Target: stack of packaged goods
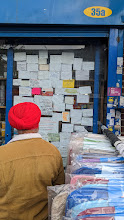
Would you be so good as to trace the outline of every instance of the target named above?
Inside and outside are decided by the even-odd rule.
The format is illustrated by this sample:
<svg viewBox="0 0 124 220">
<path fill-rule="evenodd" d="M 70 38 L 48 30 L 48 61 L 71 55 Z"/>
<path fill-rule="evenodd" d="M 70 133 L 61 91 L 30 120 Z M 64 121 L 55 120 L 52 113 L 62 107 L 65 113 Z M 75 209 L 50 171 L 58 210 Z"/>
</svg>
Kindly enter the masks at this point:
<svg viewBox="0 0 124 220">
<path fill-rule="evenodd" d="M 111 144 L 105 137 L 104 135 L 87 134 L 87 137 L 83 134 L 79 133 L 72 134 L 69 149 L 68 164 L 66 170 L 66 184 L 61 186 L 48 187 L 49 197 L 49 219 L 60 220 L 101 220 L 120 220 L 124 219 L 124 158 L 120 156 L 116 150 Z"/>
</svg>

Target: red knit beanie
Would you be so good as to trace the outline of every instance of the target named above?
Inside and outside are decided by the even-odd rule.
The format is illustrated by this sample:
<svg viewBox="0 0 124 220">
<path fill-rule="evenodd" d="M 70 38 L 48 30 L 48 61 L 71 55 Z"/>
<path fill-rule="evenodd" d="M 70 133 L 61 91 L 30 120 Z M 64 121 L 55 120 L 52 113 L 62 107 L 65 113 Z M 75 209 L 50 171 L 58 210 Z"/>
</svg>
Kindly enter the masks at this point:
<svg viewBox="0 0 124 220">
<path fill-rule="evenodd" d="M 23 102 L 25 103 L 20 103 L 12 107 L 11 108 L 9 112 L 8 117 L 9 122 L 12 127 L 17 129 L 18 130 L 31 130 L 37 128 L 39 124 L 41 115 L 41 111 L 37 105 L 33 103 L 29 102 Z"/>
</svg>

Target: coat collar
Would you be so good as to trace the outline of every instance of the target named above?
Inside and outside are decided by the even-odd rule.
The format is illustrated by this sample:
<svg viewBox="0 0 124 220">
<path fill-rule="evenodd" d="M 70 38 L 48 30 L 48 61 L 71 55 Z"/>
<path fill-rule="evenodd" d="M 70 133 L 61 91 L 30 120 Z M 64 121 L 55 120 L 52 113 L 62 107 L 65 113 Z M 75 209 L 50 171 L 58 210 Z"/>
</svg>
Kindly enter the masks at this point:
<svg viewBox="0 0 124 220">
<path fill-rule="evenodd" d="M 22 140 L 36 138 L 42 138 L 40 134 L 38 133 L 29 133 L 27 134 L 21 134 L 17 135 L 11 139 L 8 143 L 9 143 Z"/>
</svg>

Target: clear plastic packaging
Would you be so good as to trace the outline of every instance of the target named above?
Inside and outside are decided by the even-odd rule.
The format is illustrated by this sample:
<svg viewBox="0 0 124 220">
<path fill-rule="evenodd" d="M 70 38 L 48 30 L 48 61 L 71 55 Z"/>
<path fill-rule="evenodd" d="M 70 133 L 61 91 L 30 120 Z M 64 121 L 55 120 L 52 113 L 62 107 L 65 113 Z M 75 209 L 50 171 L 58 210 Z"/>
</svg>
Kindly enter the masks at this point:
<svg viewBox="0 0 124 220">
<path fill-rule="evenodd" d="M 69 148 L 68 151 L 68 158 L 67 163 L 68 165 L 72 163 L 71 162 L 73 155 L 74 155 L 78 153 L 83 150 L 83 142 L 84 138 L 88 133 L 85 129 L 85 132 L 73 133 L 72 133 L 70 141 L 68 148 Z"/>
<path fill-rule="evenodd" d="M 104 135 L 99 135 L 89 134 L 85 133 L 75 133 L 71 135 L 69 146 L 68 164 L 65 175 L 66 179 L 66 183 L 65 188 L 51 188 L 52 190 L 49 194 L 50 206 L 51 212 L 49 215 L 49 219 L 60 220 L 82 220 L 80 219 L 89 220 L 103 220 L 116 220 L 114 219 L 120 220 L 124 219 L 124 158 L 118 154 L 115 147 L 112 146 L 109 140 L 108 141 Z"/>
<path fill-rule="evenodd" d="M 120 174 L 105 175 L 99 174 L 95 176 L 96 175 L 78 175 L 66 173 L 65 176 L 65 183 L 68 184 L 72 184 L 80 186 L 81 184 L 84 185 L 92 183 L 101 183 L 106 184 L 108 182 L 113 182 L 111 181 L 116 182 L 121 181 L 123 184 L 124 180 L 124 175 Z"/>
<path fill-rule="evenodd" d="M 117 182 L 117 184 L 110 182 L 111 183 L 103 184 L 91 184 L 83 186 L 75 190 L 68 195 L 66 203 L 66 210 L 65 212 L 67 217 L 71 217 L 74 218 L 80 213 L 88 209 L 102 207 L 107 207 L 112 206 L 116 208 L 115 210 L 117 214 L 119 212 L 124 212 L 123 208 L 119 208 L 124 206 L 124 184 Z"/>
<path fill-rule="evenodd" d="M 62 216 L 65 215 L 65 208 L 66 200 L 69 194 L 70 193 L 77 188 L 73 185 L 67 184 L 62 184 L 64 185 L 49 186 L 47 187 L 48 193 L 48 219 L 51 220 L 58 220 L 62 219 Z"/>
</svg>

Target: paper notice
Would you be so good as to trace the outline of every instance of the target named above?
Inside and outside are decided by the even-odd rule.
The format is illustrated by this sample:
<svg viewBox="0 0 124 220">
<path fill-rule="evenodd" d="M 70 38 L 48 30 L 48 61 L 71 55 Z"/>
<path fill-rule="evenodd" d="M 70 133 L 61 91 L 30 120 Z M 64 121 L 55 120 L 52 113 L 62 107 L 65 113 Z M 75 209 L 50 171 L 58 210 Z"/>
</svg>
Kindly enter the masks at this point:
<svg viewBox="0 0 124 220">
<path fill-rule="evenodd" d="M 34 103 L 34 101 L 33 97 L 22 97 L 22 102 L 30 102 Z"/>
<path fill-rule="evenodd" d="M 123 57 L 117 57 L 117 65 L 121 67 L 123 66 Z"/>
<path fill-rule="evenodd" d="M 49 79 L 50 75 L 49 77 L 49 71 L 38 71 L 38 79 L 45 80 Z"/>
<path fill-rule="evenodd" d="M 48 107 L 52 107 L 52 97 L 50 96 L 43 96 L 35 95 L 34 97 L 34 101 L 35 103 L 41 105 L 39 106 L 47 105 Z"/>
<path fill-rule="evenodd" d="M 15 105 L 22 102 L 22 96 L 14 96 L 13 106 L 14 105 Z"/>
<path fill-rule="evenodd" d="M 63 88 L 74 88 L 75 80 L 73 79 L 71 80 L 63 80 Z"/>
<path fill-rule="evenodd" d="M 66 96 L 65 97 L 65 103 L 68 104 L 73 105 L 74 103 L 74 97 Z"/>
<path fill-rule="evenodd" d="M 60 103 L 64 103 L 64 95 L 53 95 L 52 100 L 53 103 L 56 104 Z"/>
<path fill-rule="evenodd" d="M 124 97 L 122 96 L 120 96 L 120 106 L 124 106 Z"/>
<path fill-rule="evenodd" d="M 62 122 L 70 122 L 70 113 L 66 111 L 64 112 L 62 112 Z"/>
<path fill-rule="evenodd" d="M 47 116 L 52 116 L 53 112 L 53 108 L 51 107 L 41 106 L 41 109 L 40 107 L 42 114 L 42 115 Z"/>
<path fill-rule="evenodd" d="M 30 64 L 37 63 L 38 63 L 38 55 L 27 55 L 27 63 L 32 63 Z"/>
<path fill-rule="evenodd" d="M 82 117 L 82 110 L 80 109 L 72 109 L 71 112 L 71 118 L 74 117 L 78 117 L 80 120 Z"/>
<path fill-rule="evenodd" d="M 71 104 L 66 104 L 66 109 L 69 110 L 73 109 L 73 105 Z"/>
<path fill-rule="evenodd" d="M 53 104 L 53 111 L 61 112 L 65 111 L 65 103 L 57 103 Z"/>
<path fill-rule="evenodd" d="M 81 70 L 82 66 L 83 59 L 81 58 L 74 58 L 73 70 Z"/>
<path fill-rule="evenodd" d="M 74 124 L 80 124 L 81 126 L 81 119 L 77 117 L 73 117 L 75 118 L 71 118 L 71 123 Z"/>
<path fill-rule="evenodd" d="M 60 72 L 61 70 L 61 64 L 59 63 L 50 63 L 50 70 L 51 72 L 55 71 L 56 72 Z"/>
<path fill-rule="evenodd" d="M 78 96 L 77 94 L 77 103 L 89 103 L 89 95 L 83 95 L 79 94 Z"/>
<path fill-rule="evenodd" d="M 47 64 L 47 58 L 39 58 L 38 63 L 41 64 Z"/>
<path fill-rule="evenodd" d="M 61 121 L 62 121 L 62 113 L 55 113 L 53 112 L 52 118 L 54 119 L 52 120 Z"/>
<path fill-rule="evenodd" d="M 71 133 L 69 132 L 60 132 L 60 145 L 62 146 L 66 146 L 67 147 L 69 143 L 71 137 Z M 66 124 L 65 123 L 65 125 L 66 125 Z"/>
<path fill-rule="evenodd" d="M 68 147 L 67 149 L 68 146 L 69 145 L 62 147 L 64 146 L 60 146 L 59 150 L 61 155 L 61 156 L 65 158 L 66 157 L 67 158 L 68 149 L 67 151 Z"/>
<path fill-rule="evenodd" d="M 26 52 L 16 52 L 18 53 L 14 53 L 14 61 L 26 61 Z"/>
<path fill-rule="evenodd" d="M 84 126 L 75 125 L 74 127 L 74 131 L 79 132 L 85 132 L 86 130 L 84 127 Z"/>
<path fill-rule="evenodd" d="M 51 81 L 49 80 L 40 80 L 40 87 L 43 88 L 52 88 Z"/>
<path fill-rule="evenodd" d="M 60 80 L 60 72 L 49 72 L 50 78 L 52 80 L 57 81 L 55 80 Z"/>
<path fill-rule="evenodd" d="M 46 64 L 39 64 L 39 70 L 42 71 L 49 71 L 49 64 L 44 65 Z"/>
<path fill-rule="evenodd" d="M 107 113 L 107 120 L 110 120 L 111 118 L 111 113 Z"/>
<path fill-rule="evenodd" d="M 84 62 L 84 60 L 82 64 L 82 69 L 85 70 L 94 70 L 94 66 L 95 66 L 94 62 L 86 62 L 88 61 Z"/>
<path fill-rule="evenodd" d="M 29 87 L 19 87 L 19 96 L 31 96 L 31 88 Z"/>
<path fill-rule="evenodd" d="M 32 88 L 32 95 L 41 95 L 41 88 Z"/>
<path fill-rule="evenodd" d="M 114 118 L 111 118 L 109 122 L 110 127 L 111 126 L 114 126 Z"/>
<path fill-rule="evenodd" d="M 110 109 L 111 117 L 115 117 L 115 109 Z"/>
<path fill-rule="evenodd" d="M 48 141 L 53 142 L 59 142 L 60 140 L 60 135 L 57 133 L 48 133 Z"/>
<path fill-rule="evenodd" d="M 92 93 L 91 88 L 91 86 L 82 86 L 84 87 L 79 87 L 79 93 L 82 94 L 91 94 Z"/>
<path fill-rule="evenodd" d="M 39 53 L 39 58 L 48 58 L 48 50 L 40 50 Z"/>
<path fill-rule="evenodd" d="M 52 115 L 53 113 L 52 105 L 52 101 L 51 96 L 40 96 L 38 100 L 37 96 L 34 96 L 34 100 L 37 105 L 37 101 L 38 103 L 38 104 L 40 107 L 42 114 L 43 115 Z"/>
<path fill-rule="evenodd" d="M 26 62 L 22 61 L 23 62 L 17 62 L 17 70 L 20 71 L 26 71 L 27 67 L 27 66 Z"/>
<path fill-rule="evenodd" d="M 13 86 L 20 86 L 21 84 L 21 79 L 13 79 Z"/>
<path fill-rule="evenodd" d="M 55 80 L 55 78 L 51 78 L 51 84 L 53 88 L 60 88 L 61 89 L 63 85 L 63 81 L 61 80 Z"/>
<path fill-rule="evenodd" d="M 64 90 L 64 94 L 67 95 L 77 95 L 78 93 L 78 88 L 67 88 L 65 89 Z"/>
<path fill-rule="evenodd" d="M 53 96 L 53 88 L 42 88 L 42 96 Z"/>
<path fill-rule="evenodd" d="M 61 72 L 61 79 L 64 80 L 72 80 L 72 71 L 67 71 L 69 72 L 65 71 L 67 72 Z"/>
<path fill-rule="evenodd" d="M 63 141 L 64 138 L 66 141 L 66 139 L 70 140 L 71 136 L 71 132 L 60 132 L 60 140 L 61 144 Z M 67 125 L 66 123 L 65 125 Z"/>
<path fill-rule="evenodd" d="M 93 118 L 90 118 L 82 117 L 82 123 L 80 123 L 84 126 L 93 126 Z"/>
<path fill-rule="evenodd" d="M 41 117 L 39 125 L 39 132 L 46 133 L 44 134 L 53 133 L 58 133 L 58 122 L 55 120 L 54 122 L 51 117 Z"/>
<path fill-rule="evenodd" d="M 38 71 L 38 62 L 37 64 L 31 63 L 29 64 L 27 64 L 27 70 L 30 71 Z"/>
<path fill-rule="evenodd" d="M 62 132 L 73 132 L 73 124 L 66 124 L 62 123 Z"/>
<path fill-rule="evenodd" d="M 89 70 L 84 70 L 78 71 L 79 70 L 75 71 L 75 77 L 77 81 L 80 80 L 78 81 L 83 80 L 89 80 Z"/>
<path fill-rule="evenodd" d="M 85 117 L 93 117 L 93 109 L 82 109 L 83 115 Z"/>
<path fill-rule="evenodd" d="M 74 53 L 68 52 L 62 52 L 62 63 L 65 64 L 73 64 L 74 62 Z"/>
<path fill-rule="evenodd" d="M 34 71 L 30 72 L 30 79 L 37 79 L 38 77 L 38 71 Z"/>
<path fill-rule="evenodd" d="M 28 80 L 21 80 L 21 86 L 28 87 L 30 86 L 30 81 Z"/>
<path fill-rule="evenodd" d="M 123 67 L 117 66 L 117 74 L 122 74 L 123 72 Z"/>
<path fill-rule="evenodd" d="M 61 63 L 62 61 L 62 56 L 60 55 L 50 55 L 50 63 L 56 63 L 54 64 L 58 63 Z"/>
<path fill-rule="evenodd" d="M 72 64 L 62 64 L 62 72 L 72 72 Z"/>
<path fill-rule="evenodd" d="M 18 78 L 21 79 L 30 79 L 30 72 L 28 71 L 19 71 L 18 74 Z"/>
<path fill-rule="evenodd" d="M 57 95 L 61 94 L 66 95 L 77 95 L 78 93 L 78 88 L 61 88 L 63 89 L 59 88 L 55 88 L 55 94 L 59 94 Z"/>
<path fill-rule="evenodd" d="M 81 124 L 82 114 L 82 110 L 78 109 L 72 109 L 71 112 L 71 123 L 74 124 Z"/>
<path fill-rule="evenodd" d="M 30 79 L 30 87 L 35 88 L 36 87 L 40 87 L 40 81 L 36 79 Z"/>
</svg>

